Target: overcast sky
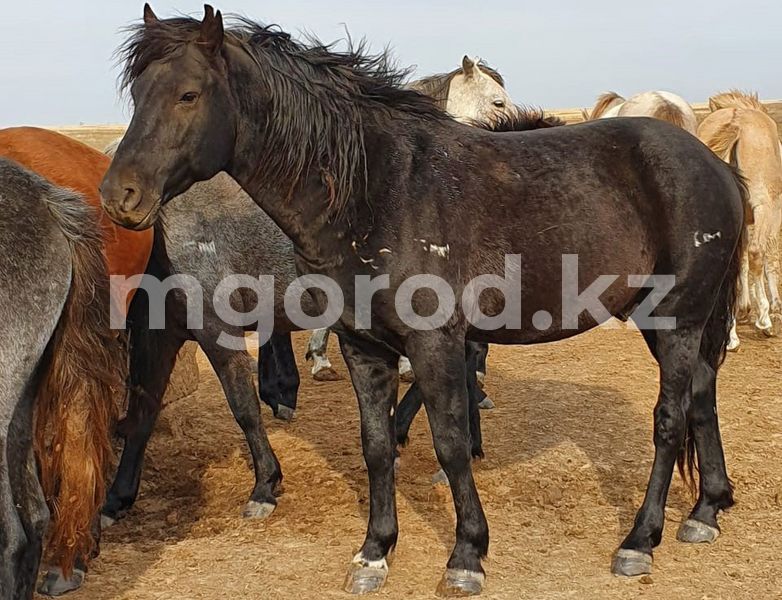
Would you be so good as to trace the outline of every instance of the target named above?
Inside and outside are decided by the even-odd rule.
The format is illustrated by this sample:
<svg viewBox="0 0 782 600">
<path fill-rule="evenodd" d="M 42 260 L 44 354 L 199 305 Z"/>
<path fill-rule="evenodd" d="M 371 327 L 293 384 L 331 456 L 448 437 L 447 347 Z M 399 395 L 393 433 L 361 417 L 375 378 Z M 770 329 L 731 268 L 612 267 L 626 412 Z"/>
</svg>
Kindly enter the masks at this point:
<svg viewBox="0 0 782 600">
<path fill-rule="evenodd" d="M 478 55 L 503 72 L 514 101 L 552 108 L 587 106 L 601 92 L 610 88 L 626 95 L 649 89 L 665 89 L 679 93 L 692 102 L 704 101 L 710 94 L 733 86 L 758 91 L 763 98 L 782 98 L 782 3 L 778 0 L 678 0 L 584 0 L 493 0 L 486 2 L 455 0 L 289 0 L 282 2 L 261 0 L 216 0 L 216 8 L 279 24 L 292 33 L 308 29 L 326 41 L 343 37 L 345 24 L 354 38 L 366 36 L 377 51 L 390 42 L 402 64 L 417 64 L 420 76 L 457 67 L 463 54 Z M 129 110 L 117 96 L 113 51 L 123 38 L 120 29 L 141 16 L 143 2 L 139 0 L 3 0 L 0 16 L 0 126 L 27 124 L 127 123 Z M 161 0 L 151 3 L 158 16 L 171 16 L 176 11 L 201 15 L 202 2 Z"/>
</svg>

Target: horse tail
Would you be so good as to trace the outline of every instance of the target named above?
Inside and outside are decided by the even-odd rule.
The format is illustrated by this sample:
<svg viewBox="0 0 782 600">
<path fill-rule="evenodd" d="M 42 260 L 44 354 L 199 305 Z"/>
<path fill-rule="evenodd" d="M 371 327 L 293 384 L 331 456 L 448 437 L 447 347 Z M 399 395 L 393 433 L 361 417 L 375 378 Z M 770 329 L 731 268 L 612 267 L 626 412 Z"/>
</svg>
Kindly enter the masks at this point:
<svg viewBox="0 0 782 600">
<path fill-rule="evenodd" d="M 81 198 L 71 193 L 55 192 L 46 200 L 48 209 L 69 243 L 72 263 L 71 284 L 62 314 L 47 351 L 47 362 L 36 400 L 35 448 L 39 462 L 42 487 L 53 517 L 48 539 L 49 553 L 68 576 L 78 555 L 87 559 L 95 546 L 91 527 L 102 505 L 105 492 L 105 476 L 111 456 L 110 432 L 116 413 L 126 365 L 122 345 L 110 327 L 109 277 L 103 251 L 103 241 L 96 211 L 82 202 Z"/>
<path fill-rule="evenodd" d="M 592 111 L 585 120 L 594 120 L 599 118 L 608 110 L 614 106 L 625 101 L 625 98 L 615 92 L 610 91 L 603 94 L 598 97 L 595 105 Z"/>
<path fill-rule="evenodd" d="M 746 243 L 746 227 L 742 221 L 737 242 L 731 256 L 711 313 L 703 332 L 700 349 L 701 356 L 716 374 L 726 357 L 730 332 L 735 314 L 742 256 Z M 695 492 L 696 449 L 692 424 L 688 422 L 685 441 L 677 457 L 678 471 L 693 493 Z M 741 197 L 742 207 L 747 206 L 749 199 L 749 191 L 745 180 L 735 166 L 731 166 L 732 175 Z"/>
</svg>

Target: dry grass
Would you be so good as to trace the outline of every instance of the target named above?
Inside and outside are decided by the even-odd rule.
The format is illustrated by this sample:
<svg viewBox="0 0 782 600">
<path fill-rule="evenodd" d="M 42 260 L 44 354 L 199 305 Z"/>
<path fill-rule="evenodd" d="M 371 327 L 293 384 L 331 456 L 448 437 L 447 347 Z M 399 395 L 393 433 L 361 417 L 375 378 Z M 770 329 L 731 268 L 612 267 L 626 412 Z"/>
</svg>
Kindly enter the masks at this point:
<svg viewBox="0 0 782 600">
<path fill-rule="evenodd" d="M 742 599 L 777 597 L 782 586 L 779 559 L 782 549 L 782 406 L 779 378 L 782 367 L 782 343 L 760 339 L 746 329 L 741 353 L 729 357 L 721 379 L 721 420 L 730 472 L 736 483 L 738 505 L 721 519 L 723 535 L 714 546 L 686 546 L 675 541 L 676 528 L 692 503 L 680 481 L 672 487 L 664 542 L 655 555 L 655 574 L 643 580 L 619 580 L 609 574 L 610 555 L 628 528 L 642 497 L 652 458 L 651 423 L 658 373 L 639 335 L 629 330 L 599 330 L 560 344 L 531 347 L 492 347 L 487 388 L 499 408 L 483 415 L 487 457 L 476 469 L 476 477 L 490 525 L 492 538 L 485 599 L 648 598 Z M 94 600 L 347 598 L 340 590 L 347 564 L 363 538 L 368 506 L 366 477 L 359 442 L 356 403 L 348 382 L 314 383 L 301 361 L 302 387 L 297 421 L 287 425 L 272 420 L 264 408 L 269 434 L 285 473 L 285 490 L 277 510 L 267 522 L 247 522 L 238 517 L 252 485 L 246 447 L 207 362 L 201 356 L 201 385 L 197 393 L 166 408 L 149 452 L 140 502 L 127 518 L 106 533 L 99 558 L 77 598 Z M 410 446 L 404 450 L 398 488 L 401 535 L 383 598 L 431 598 L 454 539 L 453 511 L 447 489 L 432 487 L 428 479 L 437 468 L 425 418 L 416 420 Z M 306 335 L 296 335 L 296 356 L 302 357 Z M 346 373 L 336 354 L 332 357 L 342 373 Z"/>
</svg>

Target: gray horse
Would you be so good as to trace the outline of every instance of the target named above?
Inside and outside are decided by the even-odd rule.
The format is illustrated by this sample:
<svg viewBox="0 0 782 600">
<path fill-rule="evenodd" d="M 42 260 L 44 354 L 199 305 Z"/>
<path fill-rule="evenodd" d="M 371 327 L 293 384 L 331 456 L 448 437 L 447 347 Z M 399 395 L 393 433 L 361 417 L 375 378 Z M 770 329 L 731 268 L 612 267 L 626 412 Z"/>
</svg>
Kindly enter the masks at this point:
<svg viewBox="0 0 782 600">
<path fill-rule="evenodd" d="M 226 324 L 216 293 L 224 279 L 237 273 L 252 275 L 274 275 L 274 335 L 262 349 L 259 364 L 261 399 L 271 406 L 278 418 L 289 420 L 293 418 L 299 381 L 289 335 L 297 327 L 284 315 L 284 292 L 297 275 L 294 264 L 292 243 L 265 213 L 261 211 L 228 175 L 220 174 L 211 180 L 194 186 L 164 210 L 164 218 L 155 230 L 155 241 L 147 273 L 162 281 L 172 276 L 198 283 L 202 292 L 202 323 L 195 327 L 188 327 L 188 284 L 172 290 L 158 308 L 165 308 L 165 323 L 163 329 L 150 327 L 150 294 L 136 293 L 129 310 L 130 367 L 127 417 L 119 426 L 125 442 L 118 470 L 103 509 L 102 525 L 109 526 L 134 504 L 139 488 L 144 452 L 162 406 L 162 399 L 179 350 L 186 340 L 197 341 L 217 374 L 232 412 L 245 436 L 252 456 L 256 482 L 242 515 L 249 518 L 265 518 L 275 510 L 277 491 L 283 475 L 264 431 L 254 379 L 254 364 L 244 344 L 244 331 L 255 331 L 256 321 L 243 326 Z M 243 287 L 230 296 L 230 305 L 236 312 L 249 313 L 256 305 L 255 292 Z M 302 309 L 312 313 L 315 307 L 308 293 L 302 295 Z M 118 141 L 107 148 L 106 154 L 113 155 Z"/>
<path fill-rule="evenodd" d="M 0 598 L 31 599 L 50 514 L 45 500 L 49 499 L 58 511 L 48 533 L 50 552 L 67 570 L 76 554 L 89 555 L 94 546 L 89 527 L 96 517 L 104 489 L 103 475 L 108 458 L 110 424 L 122 379 L 124 361 L 119 345 L 109 329 L 108 273 L 102 253 L 102 241 L 95 211 L 73 192 L 59 189 L 12 161 L 0 157 L 0 318 L 4 326 L 0 327 Z"/>
</svg>

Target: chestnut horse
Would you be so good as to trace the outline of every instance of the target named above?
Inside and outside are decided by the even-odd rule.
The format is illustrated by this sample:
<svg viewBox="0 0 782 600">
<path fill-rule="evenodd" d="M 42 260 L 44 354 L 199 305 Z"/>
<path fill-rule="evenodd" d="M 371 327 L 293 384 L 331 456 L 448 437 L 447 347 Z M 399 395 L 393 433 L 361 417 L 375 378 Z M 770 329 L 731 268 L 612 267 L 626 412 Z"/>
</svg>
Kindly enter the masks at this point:
<svg viewBox="0 0 782 600">
<path fill-rule="evenodd" d="M 110 157 L 74 139 L 50 130 L 32 127 L 0 128 L 0 155 L 14 160 L 58 186 L 76 191 L 92 206 L 100 208 L 98 186 L 110 163 Z M 116 227 L 101 210 L 100 219 L 104 237 L 104 250 L 110 275 L 130 276 L 144 273 L 151 252 L 153 235 L 152 231 L 135 232 Z M 117 286 L 112 291 L 112 298 L 118 306 L 127 308 L 132 298 L 132 291 Z"/>
</svg>

